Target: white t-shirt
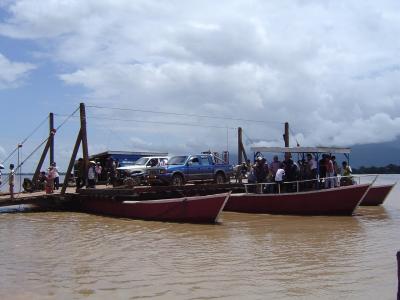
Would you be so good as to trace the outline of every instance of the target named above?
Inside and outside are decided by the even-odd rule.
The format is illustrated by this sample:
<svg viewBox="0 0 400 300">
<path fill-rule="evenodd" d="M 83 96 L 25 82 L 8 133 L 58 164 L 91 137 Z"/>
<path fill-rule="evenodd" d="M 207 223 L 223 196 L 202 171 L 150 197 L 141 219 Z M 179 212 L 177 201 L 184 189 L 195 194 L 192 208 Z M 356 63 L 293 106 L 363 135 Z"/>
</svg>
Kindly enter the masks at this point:
<svg viewBox="0 0 400 300">
<path fill-rule="evenodd" d="M 95 178 L 95 172 L 94 167 L 89 167 L 88 174 L 88 179 L 90 180 L 94 180 Z"/>
<path fill-rule="evenodd" d="M 308 163 L 310 167 L 311 170 L 316 169 L 317 169 L 317 163 L 315 159 L 312 159 L 308 161 Z"/>
<path fill-rule="evenodd" d="M 283 181 L 283 176 L 285 176 L 285 172 L 284 169 L 280 168 L 279 168 L 276 173 L 275 177 L 275 181 L 280 182 L 278 181 Z"/>
<path fill-rule="evenodd" d="M 15 181 L 15 173 L 14 169 L 12 170 L 10 170 L 9 175 L 9 185 L 14 185 Z"/>
<path fill-rule="evenodd" d="M 59 175 L 57 167 L 54 167 L 53 165 L 53 176 L 54 178 L 59 177 Z"/>
<path fill-rule="evenodd" d="M 100 175 L 102 171 L 102 166 L 98 165 L 95 166 L 95 171 L 97 175 Z"/>
</svg>

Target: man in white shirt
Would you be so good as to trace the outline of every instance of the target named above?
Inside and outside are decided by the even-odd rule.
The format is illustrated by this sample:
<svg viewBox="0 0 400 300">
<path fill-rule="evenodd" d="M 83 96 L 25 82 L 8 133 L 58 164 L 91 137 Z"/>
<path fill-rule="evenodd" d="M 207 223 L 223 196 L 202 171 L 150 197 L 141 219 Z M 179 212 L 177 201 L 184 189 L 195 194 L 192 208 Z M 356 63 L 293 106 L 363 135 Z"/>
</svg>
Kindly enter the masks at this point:
<svg viewBox="0 0 400 300">
<path fill-rule="evenodd" d="M 277 185 L 277 192 L 280 193 L 282 188 L 282 184 L 285 176 L 285 172 L 283 164 L 281 164 L 276 172 L 275 177 L 275 181 Z"/>
<path fill-rule="evenodd" d="M 9 179 L 9 191 L 11 200 L 15 199 L 14 198 L 14 191 L 15 177 L 14 164 L 10 164 Z"/>
</svg>

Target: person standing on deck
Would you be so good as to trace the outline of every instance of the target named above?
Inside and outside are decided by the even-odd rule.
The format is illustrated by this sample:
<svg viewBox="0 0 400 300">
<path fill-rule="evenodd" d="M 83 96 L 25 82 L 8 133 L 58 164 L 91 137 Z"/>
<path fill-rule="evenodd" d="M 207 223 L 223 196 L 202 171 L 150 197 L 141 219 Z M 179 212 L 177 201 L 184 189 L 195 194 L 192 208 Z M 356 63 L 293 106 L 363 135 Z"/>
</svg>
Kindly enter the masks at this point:
<svg viewBox="0 0 400 300">
<path fill-rule="evenodd" d="M 285 184 L 285 190 L 288 192 L 292 192 L 293 190 L 293 181 L 297 180 L 296 179 L 296 172 L 297 168 L 296 168 L 292 159 L 290 158 L 292 157 L 291 153 L 287 152 L 286 154 L 285 152 L 285 159 L 283 163 L 285 172 L 285 181 L 287 182 L 291 182 Z"/>
<path fill-rule="evenodd" d="M 318 171 L 317 161 L 312 156 L 312 154 L 308 153 L 307 156 L 307 167 L 308 173 L 309 175 L 307 179 L 312 180 L 314 180 L 307 185 L 310 187 L 314 187 L 314 189 L 317 185 L 317 183 L 315 180 L 317 179 Z"/>
<path fill-rule="evenodd" d="M 48 168 L 48 171 L 46 177 L 46 194 L 52 194 L 54 191 L 55 171 L 54 173 L 53 165 Z"/>
<path fill-rule="evenodd" d="M 351 168 L 346 161 L 343 161 L 342 164 L 342 176 L 340 180 L 340 185 L 343 186 L 352 185 L 353 183 L 353 179 L 351 175 L 352 174 L 352 170 Z"/>
<path fill-rule="evenodd" d="M 334 172 L 334 186 L 336 187 L 340 186 L 337 176 L 338 176 L 339 173 L 340 175 L 340 169 L 336 161 L 336 158 L 337 157 L 333 156 L 331 158 L 333 164 Z"/>
<path fill-rule="evenodd" d="M 327 156 L 326 154 L 322 154 L 322 158 L 319 161 L 319 170 L 320 182 L 321 186 L 322 184 L 325 180 L 326 174 L 326 164 Z"/>
<path fill-rule="evenodd" d="M 102 167 L 100 163 L 101 162 L 97 162 L 95 167 L 96 179 L 97 183 L 99 181 L 101 176 L 102 171 Z"/>
<path fill-rule="evenodd" d="M 284 164 L 281 163 L 275 175 L 274 180 L 277 185 L 275 191 L 275 192 L 280 193 L 282 192 L 282 184 L 285 179 L 285 168 Z"/>
<path fill-rule="evenodd" d="M 14 164 L 10 164 L 9 179 L 9 191 L 11 200 L 15 199 L 14 198 L 14 193 L 15 177 Z"/>
<path fill-rule="evenodd" d="M 59 189 L 59 175 L 58 168 L 56 166 L 56 162 L 53 162 L 52 165 L 53 169 L 52 169 L 54 176 L 54 189 L 57 190 Z"/>
<path fill-rule="evenodd" d="M 83 158 L 79 158 L 78 160 L 76 172 L 76 188 L 79 189 L 84 186 L 84 169 Z"/>
<path fill-rule="evenodd" d="M 334 166 L 332 160 L 330 156 L 327 156 L 326 159 L 326 177 L 327 177 L 325 181 L 325 188 L 331 188 L 335 187 L 334 174 Z"/>
<path fill-rule="evenodd" d="M 96 164 L 94 161 L 90 161 L 90 165 L 89 165 L 87 177 L 88 179 L 88 187 L 91 188 L 95 188 L 96 174 L 95 168 Z"/>
<path fill-rule="evenodd" d="M 270 165 L 270 169 L 272 176 L 272 178 L 275 178 L 276 173 L 279 168 L 281 164 L 277 155 L 276 154 L 273 158 L 273 160 Z"/>
<path fill-rule="evenodd" d="M 268 173 L 268 166 L 266 163 L 266 159 L 258 156 L 255 167 L 254 169 L 257 183 L 261 183 L 266 182 L 267 177 Z"/>
</svg>

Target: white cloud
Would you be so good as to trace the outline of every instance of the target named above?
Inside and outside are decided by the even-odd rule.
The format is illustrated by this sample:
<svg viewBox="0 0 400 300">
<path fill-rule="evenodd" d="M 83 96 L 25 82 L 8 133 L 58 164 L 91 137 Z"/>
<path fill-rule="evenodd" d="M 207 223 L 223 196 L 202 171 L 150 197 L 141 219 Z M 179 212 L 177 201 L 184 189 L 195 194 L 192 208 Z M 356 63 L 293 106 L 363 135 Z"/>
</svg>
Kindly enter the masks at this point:
<svg viewBox="0 0 400 300">
<path fill-rule="evenodd" d="M 230 116 L 238 118 L 272 121 L 261 126 L 243 122 L 143 114 L 133 114 L 137 121 L 162 121 L 201 122 L 208 125 L 235 127 L 241 124 L 250 136 L 281 143 L 281 123 L 289 121 L 301 145 L 325 144 L 348 145 L 394 140 L 399 135 L 400 97 L 400 71 L 399 50 L 400 16 L 396 13 L 400 8 L 400 3 L 394 0 L 378 1 L 259 1 L 131 1 L 127 0 L 49 1 L 17 0 L 5 6 L 10 15 L 0 26 L 0 34 L 19 39 L 40 39 L 55 60 L 68 64 L 70 71 L 61 73 L 60 78 L 68 84 L 81 85 L 87 88 L 92 103 L 111 106 L 144 108 L 162 111 Z M 138 133 L 134 125 L 126 127 L 136 135 L 141 147 L 158 147 L 161 142 L 179 150 L 220 144 L 226 134 L 221 130 L 204 129 L 180 126 L 176 127 L 148 123 L 144 130 Z M 151 137 L 145 132 L 159 131 L 174 138 L 151 142 Z M 114 111 L 105 114 L 121 118 L 132 118 L 132 114 Z M 184 146 L 176 143 L 178 138 L 188 141 Z M 102 121 L 105 128 L 110 123 Z"/>
<path fill-rule="evenodd" d="M 34 64 L 27 63 L 13 62 L 9 60 L 3 55 L 0 52 L 0 89 L 11 88 L 18 86 L 20 82 L 29 72 L 35 68 Z"/>
</svg>

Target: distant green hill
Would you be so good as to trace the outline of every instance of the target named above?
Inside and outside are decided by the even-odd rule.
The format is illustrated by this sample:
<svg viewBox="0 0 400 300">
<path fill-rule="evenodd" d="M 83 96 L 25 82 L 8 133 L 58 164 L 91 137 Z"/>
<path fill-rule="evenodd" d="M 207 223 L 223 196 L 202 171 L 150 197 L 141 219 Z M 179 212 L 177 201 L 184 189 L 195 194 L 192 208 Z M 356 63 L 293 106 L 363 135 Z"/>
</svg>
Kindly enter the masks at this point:
<svg viewBox="0 0 400 300">
<path fill-rule="evenodd" d="M 384 167 L 376 167 L 374 166 L 370 167 L 366 167 L 362 166 L 359 168 L 353 168 L 353 173 L 360 174 L 400 174 L 400 166 L 398 165 L 390 164 Z"/>
</svg>

